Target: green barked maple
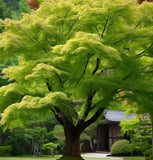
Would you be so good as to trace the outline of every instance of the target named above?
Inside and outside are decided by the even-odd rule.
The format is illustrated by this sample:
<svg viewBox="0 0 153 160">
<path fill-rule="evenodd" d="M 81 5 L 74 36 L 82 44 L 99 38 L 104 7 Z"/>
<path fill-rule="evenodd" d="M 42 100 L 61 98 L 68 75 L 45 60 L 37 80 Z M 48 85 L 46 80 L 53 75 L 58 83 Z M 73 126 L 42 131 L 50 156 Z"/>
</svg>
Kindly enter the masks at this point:
<svg viewBox="0 0 153 160">
<path fill-rule="evenodd" d="M 153 73 L 153 57 L 153 4 L 145 2 L 141 5 L 137 4 L 137 1 L 131 0 L 87 0 L 47 0 L 39 2 L 39 8 L 30 14 L 23 14 L 23 18 L 19 21 L 7 19 L 0 22 L 5 28 L 5 32 L 0 35 L 0 60 L 6 61 L 16 56 L 19 62 L 17 66 L 7 68 L 3 72 L 8 79 L 14 82 L 0 88 L 0 110 L 2 114 L 1 124 L 7 128 L 12 129 L 19 126 L 24 127 L 27 118 L 34 112 L 38 112 L 45 115 L 50 109 L 56 117 L 63 127 L 66 139 L 65 151 L 60 159 L 81 160 L 80 147 L 80 136 L 84 129 L 100 118 L 104 110 L 109 106 L 110 102 L 117 100 L 123 100 L 128 98 L 130 102 L 138 103 L 141 110 L 142 106 L 145 110 L 153 115 L 152 105 L 153 89 Z"/>
</svg>

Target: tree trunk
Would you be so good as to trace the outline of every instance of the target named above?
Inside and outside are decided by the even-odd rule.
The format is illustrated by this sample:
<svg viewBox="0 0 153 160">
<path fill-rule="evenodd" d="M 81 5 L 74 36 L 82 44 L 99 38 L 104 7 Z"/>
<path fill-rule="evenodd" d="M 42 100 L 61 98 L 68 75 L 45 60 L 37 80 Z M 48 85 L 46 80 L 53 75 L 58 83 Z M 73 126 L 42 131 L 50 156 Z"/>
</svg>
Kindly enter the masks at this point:
<svg viewBox="0 0 153 160">
<path fill-rule="evenodd" d="M 66 142 L 65 146 L 65 150 L 63 156 L 58 160 L 83 160 L 82 156 L 81 158 L 80 145 L 80 138 L 81 132 L 80 128 L 74 126 L 69 123 L 66 123 L 64 126 L 64 131 L 66 139 L 65 144 Z"/>
<path fill-rule="evenodd" d="M 34 140 L 34 147 L 33 156 L 38 156 L 39 155 L 39 151 L 38 144 L 37 140 Z"/>
<path fill-rule="evenodd" d="M 93 152 L 94 152 L 93 141 L 92 143 L 92 138 L 90 136 L 90 142 L 89 140 L 90 144 L 90 147 L 92 151 Z"/>
</svg>

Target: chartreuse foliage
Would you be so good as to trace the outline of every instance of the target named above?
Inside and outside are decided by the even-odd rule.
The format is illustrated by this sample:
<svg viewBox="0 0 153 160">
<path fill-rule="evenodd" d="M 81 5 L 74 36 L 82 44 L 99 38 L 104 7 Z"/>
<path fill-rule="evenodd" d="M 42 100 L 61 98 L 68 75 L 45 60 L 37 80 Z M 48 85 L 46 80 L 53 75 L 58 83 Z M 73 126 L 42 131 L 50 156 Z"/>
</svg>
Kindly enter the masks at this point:
<svg viewBox="0 0 153 160">
<path fill-rule="evenodd" d="M 153 107 L 153 78 L 152 74 L 153 70 L 152 66 L 153 62 L 153 36 L 152 32 L 153 28 L 153 4 L 145 2 L 140 6 L 135 0 L 87 0 L 49 0 L 45 1 L 41 0 L 39 9 L 28 14 L 23 14 L 23 18 L 19 21 L 7 19 L 5 21 L 1 21 L 1 25 L 5 27 L 5 32 L 0 35 L 0 60 L 6 61 L 11 58 L 18 57 L 19 61 L 18 66 L 11 67 L 4 70 L 5 77 L 15 82 L 0 88 L 0 106 L 2 114 L 2 118 L 1 123 L 8 128 L 13 128 L 20 124 L 23 125 L 30 112 L 37 111 L 45 114 L 48 110 L 52 110 L 57 119 L 64 125 L 69 121 L 74 127 L 76 126 L 82 131 L 99 117 L 111 101 L 128 98 L 130 102 L 138 103 L 145 111 L 153 115 L 152 105 Z"/>
<path fill-rule="evenodd" d="M 130 121 L 126 120 L 124 120 L 120 123 L 121 129 L 123 133 L 131 136 L 131 141 L 130 148 L 137 154 L 143 154 L 145 156 L 149 156 L 151 154 L 152 150 L 152 145 L 150 144 L 152 137 L 152 133 L 151 122 L 148 115 L 147 119 L 145 119 L 142 115 L 138 115 L 140 116 L 137 116 L 131 120 Z"/>
</svg>

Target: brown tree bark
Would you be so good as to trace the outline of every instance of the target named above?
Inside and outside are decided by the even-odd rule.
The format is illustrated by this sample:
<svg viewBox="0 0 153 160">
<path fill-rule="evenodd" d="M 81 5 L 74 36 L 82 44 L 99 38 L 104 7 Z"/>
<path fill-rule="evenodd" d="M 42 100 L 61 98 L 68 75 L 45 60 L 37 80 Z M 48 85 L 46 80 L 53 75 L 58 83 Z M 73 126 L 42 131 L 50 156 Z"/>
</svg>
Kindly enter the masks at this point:
<svg viewBox="0 0 153 160">
<path fill-rule="evenodd" d="M 83 160 L 82 156 L 81 158 L 80 145 L 80 135 L 79 131 L 74 129 L 73 127 L 71 131 L 67 130 L 66 131 L 65 137 L 66 137 L 65 151 L 64 152 L 63 157 L 60 158 L 60 160 Z"/>
<path fill-rule="evenodd" d="M 63 122 L 64 132 L 66 140 L 65 143 L 66 143 L 65 146 L 65 150 L 63 156 L 59 159 L 62 160 L 83 160 L 82 156 L 81 158 L 80 145 L 80 136 L 83 130 L 79 125 L 74 126 L 72 122 L 70 122 L 67 118 L 63 116 Z"/>
<path fill-rule="evenodd" d="M 64 155 L 66 156 L 70 156 L 70 157 L 74 158 L 74 157 L 78 159 L 83 159 L 81 158 L 80 145 L 80 135 L 79 131 L 74 128 L 73 127 L 71 131 L 68 131 L 67 129 L 66 133 L 67 131 L 66 136 L 66 143 Z"/>
</svg>

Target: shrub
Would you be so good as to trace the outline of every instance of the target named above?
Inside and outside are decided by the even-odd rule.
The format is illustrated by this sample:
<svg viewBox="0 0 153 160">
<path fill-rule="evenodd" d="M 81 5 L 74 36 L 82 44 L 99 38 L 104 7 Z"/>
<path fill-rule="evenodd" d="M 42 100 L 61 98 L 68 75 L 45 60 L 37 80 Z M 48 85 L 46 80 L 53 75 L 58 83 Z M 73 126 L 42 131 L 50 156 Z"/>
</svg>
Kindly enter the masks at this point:
<svg viewBox="0 0 153 160">
<path fill-rule="evenodd" d="M 6 146 L 0 146 L 0 156 L 5 156 L 10 155 L 10 154 L 12 150 L 12 146 L 10 145 Z"/>
<path fill-rule="evenodd" d="M 50 142 L 45 144 L 44 144 L 41 149 L 42 149 L 43 153 L 50 152 L 51 155 L 54 156 L 54 149 L 58 148 L 57 147 L 57 144 Z"/>
<path fill-rule="evenodd" d="M 130 148 L 130 145 L 128 140 L 120 140 L 116 142 L 112 145 L 111 150 L 111 154 L 113 155 L 122 156 L 126 156 L 131 155 L 132 151 Z"/>
<path fill-rule="evenodd" d="M 151 155 L 144 160 L 153 160 L 153 155 Z"/>
<path fill-rule="evenodd" d="M 138 155 L 148 156 L 151 155 L 152 151 L 151 138 L 151 136 L 143 135 L 144 136 L 140 135 L 142 136 L 136 136 L 132 139 L 131 144 L 132 145 L 130 145 L 134 152 Z"/>
</svg>

